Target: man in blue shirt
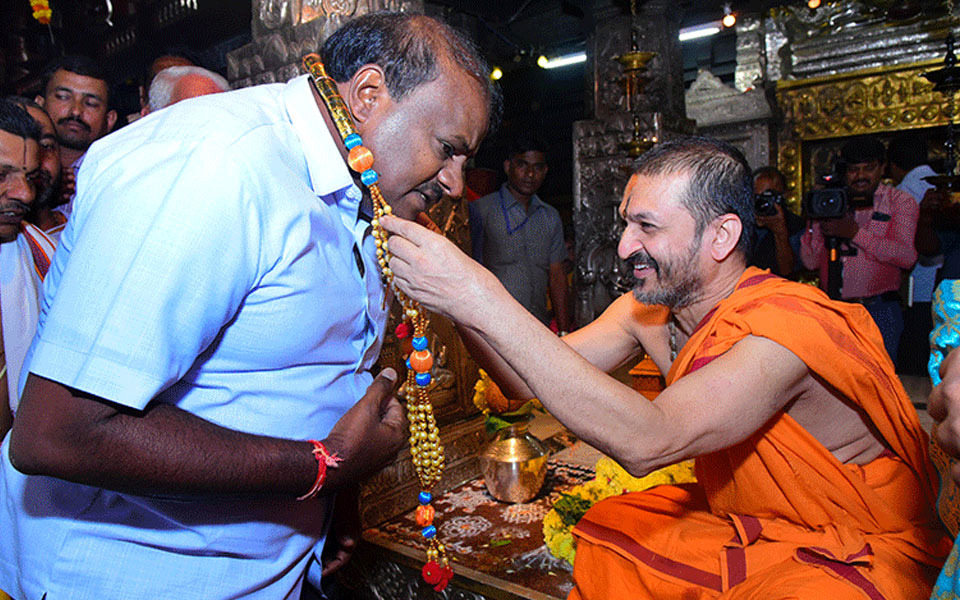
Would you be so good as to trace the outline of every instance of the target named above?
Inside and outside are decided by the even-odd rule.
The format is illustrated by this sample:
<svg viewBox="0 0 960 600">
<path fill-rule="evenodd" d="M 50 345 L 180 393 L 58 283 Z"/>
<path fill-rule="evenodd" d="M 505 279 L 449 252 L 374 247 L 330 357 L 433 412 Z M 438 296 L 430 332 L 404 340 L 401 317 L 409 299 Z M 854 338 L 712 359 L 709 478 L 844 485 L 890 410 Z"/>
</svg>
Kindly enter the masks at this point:
<svg viewBox="0 0 960 600">
<path fill-rule="evenodd" d="M 370 224 L 370 202 L 345 164 L 346 153 L 327 111 L 305 75 L 290 81 L 190 99 L 152 114 L 93 144 L 79 173 L 76 204 L 48 277 L 23 396 L 11 431 L 0 448 L 0 588 L 18 598 L 298 598 L 307 570 L 316 573 L 324 538 L 338 534 L 329 509 L 334 492 L 350 488 L 393 456 L 406 436 L 401 407 L 391 393 L 396 373 L 371 374 L 383 336 L 387 310 Z M 425 16 L 379 14 L 355 18 L 327 40 L 321 54 L 380 172 L 381 191 L 399 217 L 412 218 L 442 196 L 462 194 L 464 162 L 475 152 L 499 108 L 499 95 L 487 77 L 489 69 L 471 43 L 439 21 Z M 313 439 L 341 457 L 316 498 L 300 501 L 319 477 Z"/>
<path fill-rule="evenodd" d="M 559 212 L 536 195 L 547 175 L 546 144 L 530 133 L 523 133 L 513 143 L 503 168 L 508 179 L 498 191 L 470 203 L 470 223 L 474 258 L 494 273 L 511 295 L 543 323 L 549 325 L 551 318 L 547 305 L 548 292 L 559 332 L 571 330 L 567 277 L 563 262 L 567 255 Z"/>
</svg>

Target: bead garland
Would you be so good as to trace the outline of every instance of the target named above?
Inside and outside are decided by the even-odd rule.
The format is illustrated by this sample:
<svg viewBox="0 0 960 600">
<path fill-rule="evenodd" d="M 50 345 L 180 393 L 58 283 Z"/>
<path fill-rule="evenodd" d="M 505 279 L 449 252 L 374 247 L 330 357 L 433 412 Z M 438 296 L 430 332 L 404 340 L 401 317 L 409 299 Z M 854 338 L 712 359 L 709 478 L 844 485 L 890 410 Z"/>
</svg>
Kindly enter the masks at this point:
<svg viewBox="0 0 960 600">
<path fill-rule="evenodd" d="M 323 100 L 348 152 L 347 162 L 351 170 L 360 174 L 361 181 L 369 189 L 373 202 L 374 217 L 371 222 L 378 260 L 385 285 L 390 286 L 403 310 L 403 320 L 397 327 L 395 333 L 402 343 L 410 336 L 411 350 L 406 361 L 407 371 L 406 382 L 400 387 L 400 395 L 406 399 L 408 417 L 410 424 L 410 450 L 413 464 L 421 486 L 416 514 L 416 521 L 428 546 L 426 552 L 427 561 L 422 570 L 423 579 L 437 591 L 441 591 L 446 587 L 453 575 L 443 544 L 438 541 L 430 490 L 439 482 L 444 468 L 444 455 L 427 388 L 431 381 L 430 371 L 434 362 L 426 335 L 429 319 L 417 302 L 401 292 L 394 283 L 394 275 L 389 266 L 390 256 L 387 236 L 380 223 L 382 216 L 391 214 L 392 210 L 383 197 L 378 184 L 378 173 L 373 169 L 374 159 L 372 152 L 362 145 L 362 139 L 356 131 L 348 109 L 337 89 L 335 81 L 328 76 L 318 54 L 308 54 L 302 61 L 318 93 Z"/>
</svg>

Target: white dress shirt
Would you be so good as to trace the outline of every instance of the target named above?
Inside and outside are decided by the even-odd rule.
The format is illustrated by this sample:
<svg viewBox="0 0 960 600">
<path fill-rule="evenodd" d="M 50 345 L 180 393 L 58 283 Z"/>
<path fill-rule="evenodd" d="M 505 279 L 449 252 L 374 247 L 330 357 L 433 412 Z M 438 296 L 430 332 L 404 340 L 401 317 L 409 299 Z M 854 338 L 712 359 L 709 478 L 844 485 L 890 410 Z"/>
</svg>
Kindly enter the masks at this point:
<svg viewBox="0 0 960 600">
<path fill-rule="evenodd" d="M 170 403 L 218 425 L 245 432 L 289 439 L 322 439 L 373 380 L 369 371 L 378 355 L 387 316 L 369 223 L 359 218 L 360 195 L 314 101 L 306 75 L 285 84 L 272 84 L 187 100 L 142 119 L 96 142 L 87 154 L 78 177 L 78 196 L 46 283 L 38 334 L 32 349 L 31 372 L 139 411 L 152 403 Z M 0 463 L 0 587 L 18 598 L 124 599 L 298 598 L 306 566 L 326 527 L 325 503 L 267 496 L 156 497 L 127 494 L 16 472 L 3 445 Z M 361 250 L 363 275 L 353 249 Z"/>
</svg>

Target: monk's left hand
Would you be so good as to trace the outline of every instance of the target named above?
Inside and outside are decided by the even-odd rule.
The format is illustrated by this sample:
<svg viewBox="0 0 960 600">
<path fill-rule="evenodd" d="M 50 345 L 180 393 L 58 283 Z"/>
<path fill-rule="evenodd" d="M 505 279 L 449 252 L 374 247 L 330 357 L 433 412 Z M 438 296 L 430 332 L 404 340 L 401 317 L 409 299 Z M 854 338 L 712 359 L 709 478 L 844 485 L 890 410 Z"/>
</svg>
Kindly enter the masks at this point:
<svg viewBox="0 0 960 600">
<path fill-rule="evenodd" d="M 432 311 L 439 313 L 459 323 L 469 325 L 470 317 L 475 316 L 485 304 L 484 294 L 499 284 L 495 276 L 465 254 L 451 241 L 414 222 L 391 216 L 384 216 L 381 220 L 384 229 L 390 233 L 389 248 L 392 258 L 389 265 L 400 290 Z"/>
<path fill-rule="evenodd" d="M 960 459 L 960 351 L 952 350 L 941 364 L 940 371 L 942 379 L 941 383 L 932 389 L 928 402 L 928 413 L 939 424 L 936 430 L 936 437 L 945 452 L 955 459 Z M 960 485 L 960 463 L 952 466 L 952 474 L 955 481 Z"/>
</svg>

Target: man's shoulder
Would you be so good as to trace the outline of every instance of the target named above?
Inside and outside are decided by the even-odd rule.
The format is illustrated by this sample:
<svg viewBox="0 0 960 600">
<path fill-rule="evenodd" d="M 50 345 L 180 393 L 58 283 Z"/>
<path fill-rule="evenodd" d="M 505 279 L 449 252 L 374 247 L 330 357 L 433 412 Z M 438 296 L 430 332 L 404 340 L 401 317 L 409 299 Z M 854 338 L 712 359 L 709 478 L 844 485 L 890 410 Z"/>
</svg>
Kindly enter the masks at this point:
<svg viewBox="0 0 960 600">
<path fill-rule="evenodd" d="M 499 192 L 493 192 L 483 196 L 471 202 L 471 206 L 479 208 L 484 208 L 498 202 L 498 196 Z"/>
<path fill-rule="evenodd" d="M 881 183 L 879 184 L 877 189 L 881 196 L 891 203 L 914 207 L 916 206 L 917 202 L 909 193 L 889 185 Z"/>
<path fill-rule="evenodd" d="M 95 161 L 103 153 L 145 143 L 172 143 L 182 147 L 215 145 L 225 149 L 251 132 L 265 128 L 290 127 L 279 98 L 283 85 L 273 84 L 202 96 L 178 103 L 151 114 L 99 140 L 91 148 L 85 163 L 92 156 Z"/>
</svg>

